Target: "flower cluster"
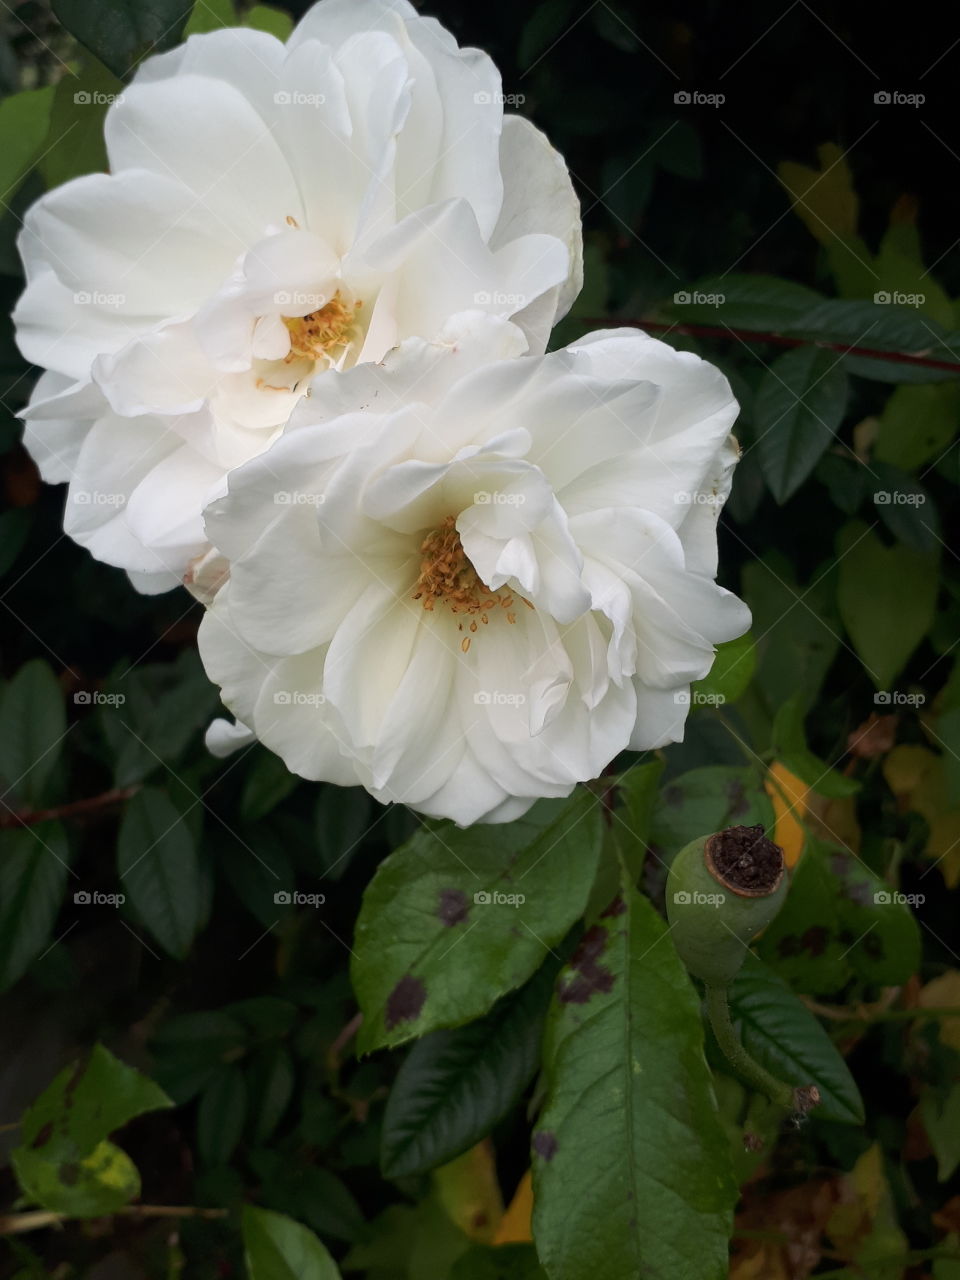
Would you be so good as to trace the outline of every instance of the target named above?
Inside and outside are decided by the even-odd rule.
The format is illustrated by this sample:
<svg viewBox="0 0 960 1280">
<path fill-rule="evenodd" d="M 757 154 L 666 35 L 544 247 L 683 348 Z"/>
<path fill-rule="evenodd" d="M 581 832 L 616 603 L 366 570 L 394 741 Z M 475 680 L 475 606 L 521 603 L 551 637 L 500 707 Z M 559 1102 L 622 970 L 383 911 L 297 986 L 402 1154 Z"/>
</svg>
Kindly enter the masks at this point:
<svg viewBox="0 0 960 1280">
<path fill-rule="evenodd" d="M 191 37 L 182 48 L 147 61 L 106 119 L 110 174 L 83 177 L 43 197 L 28 213 L 21 242 L 29 283 L 15 315 L 22 350 L 45 369 L 27 411 L 27 443 L 46 480 L 68 482 L 65 530 L 150 592 L 185 581 L 208 606 L 199 637 L 203 662 L 239 723 L 217 722 L 208 738 L 215 751 L 257 737 L 303 777 L 366 786 L 376 797 L 463 822 L 506 820 L 597 775 L 621 750 L 652 748 L 682 738 L 690 682 L 709 672 L 716 643 L 741 635 L 750 621 L 743 603 L 716 584 L 716 523 L 738 453 L 730 432 L 738 408 L 725 379 L 713 366 L 629 329 L 593 333 L 563 350 L 544 355 L 551 328 L 577 295 L 581 273 L 579 208 L 565 166 L 540 133 L 520 117 L 505 115 L 495 66 L 400 0 L 320 0 L 285 44 L 247 29 Z"/>
</svg>

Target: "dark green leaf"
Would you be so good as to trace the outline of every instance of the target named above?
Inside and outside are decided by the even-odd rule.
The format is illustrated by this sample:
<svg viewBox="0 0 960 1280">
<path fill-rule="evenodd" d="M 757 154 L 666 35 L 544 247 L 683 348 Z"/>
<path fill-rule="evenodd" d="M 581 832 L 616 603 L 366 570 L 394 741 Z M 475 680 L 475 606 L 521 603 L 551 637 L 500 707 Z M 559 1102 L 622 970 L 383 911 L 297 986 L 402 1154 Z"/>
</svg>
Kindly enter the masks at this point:
<svg viewBox="0 0 960 1280">
<path fill-rule="evenodd" d="M 254 760 L 246 778 L 240 804 L 240 815 L 244 822 L 251 823 L 263 818 L 294 790 L 300 779 L 289 771 L 281 758 L 262 746 L 254 755 Z"/>
<path fill-rule="evenodd" d="M 779 332 L 793 324 L 798 317 L 809 314 L 823 299 L 822 295 L 797 283 L 768 275 L 730 274 L 702 279 L 686 291 L 686 300 L 674 304 L 678 319 L 739 329 Z"/>
<path fill-rule="evenodd" d="M 864 1123 L 863 1105 L 856 1085 L 843 1059 L 815 1017 L 798 999 L 784 982 L 756 957 L 749 954 L 731 989 L 731 1015 L 747 1051 L 777 1077 L 796 1087 L 814 1083 L 820 1091 L 821 1102 L 816 1112 L 817 1117 L 857 1125 Z"/>
<path fill-rule="evenodd" d="M 785 503 L 807 478 L 833 439 L 846 409 L 848 385 L 841 358 L 834 352 L 810 345 L 786 353 L 770 365 L 761 382 L 754 403 L 756 447 L 764 477 L 778 503 Z"/>
<path fill-rule="evenodd" d="M 691 706 L 719 706 L 735 702 L 747 688 L 756 668 L 756 649 L 752 635 L 748 632 L 737 639 L 718 645 L 713 666 L 708 676 L 691 684 Z"/>
<path fill-rule="evenodd" d="M 871 494 L 876 513 L 894 538 L 915 550 L 922 552 L 935 550 L 941 541 L 939 515 L 928 490 L 919 482 L 905 472 L 882 461 L 875 460 L 870 464 L 874 475 Z"/>
<path fill-rule="evenodd" d="M 165 793 L 153 788 L 144 788 L 130 801 L 121 825 L 118 842 L 118 869 L 123 890 L 137 914 L 152 935 L 168 953 L 177 958 L 185 957 L 198 926 L 201 904 L 199 871 L 193 842 L 180 814 Z"/>
<path fill-rule="evenodd" d="M 732 825 L 760 825 L 771 831 L 774 823 L 772 804 L 762 787 L 762 779 L 757 770 L 748 767 L 704 766 L 671 779 L 663 786 L 652 823 L 651 840 L 659 855 L 671 856 L 692 840 Z"/>
<path fill-rule="evenodd" d="M 819 794 L 831 798 L 839 798 L 854 794 L 860 789 L 857 781 L 838 772 L 807 749 L 804 722 L 804 714 L 800 696 L 789 699 L 779 708 L 774 721 L 772 747 L 775 756 L 787 769 Z"/>
<path fill-rule="evenodd" d="M 57 84 L 50 121 L 50 127 L 40 168 L 48 187 L 54 187 L 81 175 L 97 172 L 106 172 L 108 165 L 104 137 L 104 118 L 108 108 L 122 89 L 122 83 L 111 71 L 89 56 L 84 61 L 79 74 L 67 74 Z"/>
<path fill-rule="evenodd" d="M 914 309 L 888 303 L 863 300 L 829 300 L 820 303 L 807 313 L 797 318 L 789 328 L 789 332 L 817 341 L 839 343 L 881 351 L 947 360 L 951 358 L 947 331 L 936 321 Z M 923 381 L 940 381 L 960 374 L 960 358 L 955 375 L 945 371 L 914 369 L 904 363 L 869 357 L 845 356 L 846 369 L 861 376 L 887 382 L 904 382 L 916 379 Z"/>
<path fill-rule="evenodd" d="M 540 1266 L 533 1244 L 509 1244 L 496 1247 L 476 1246 L 456 1262 L 450 1274 L 450 1280 L 547 1280 L 547 1274 Z"/>
<path fill-rule="evenodd" d="M 365 894 L 356 930 L 352 971 L 353 985 L 365 1017 L 358 1041 L 362 1052 L 404 1041 L 443 1026 L 457 1026 L 485 1013 L 499 996 L 525 982 L 584 910 L 599 856 L 601 828 L 598 798 L 581 788 L 567 801 L 539 801 L 526 816 L 504 826 L 461 829 L 447 823 L 424 829 L 382 863 Z M 457 956 L 452 964 L 447 956 L 455 946 Z"/>
<path fill-rule="evenodd" d="M 248 1092 L 243 1072 L 238 1065 L 220 1068 L 207 1085 L 200 1099 L 197 1115 L 197 1150 L 202 1161 L 209 1166 L 227 1165 L 242 1135 L 247 1118 Z"/>
<path fill-rule="evenodd" d="M 538 1065 L 543 1023 L 557 966 L 550 959 L 524 987 L 500 1000 L 485 1018 L 452 1030 L 440 1030 L 424 1036 L 414 1046 L 401 1067 L 388 1099 L 382 1130 L 381 1165 L 385 1176 L 395 1178 L 426 1172 L 448 1162 L 480 1141 L 515 1105 L 534 1074 Z"/>
<path fill-rule="evenodd" d="M 255 1144 L 266 1142 L 277 1127 L 292 1098 L 295 1082 L 295 1072 L 291 1056 L 284 1046 L 276 1044 L 264 1048 L 253 1058 L 248 1069 L 248 1093 L 254 1099 L 255 1105 L 251 1115 L 252 1126 L 251 1141 Z"/>
<path fill-rule="evenodd" d="M 53 10 L 65 28 L 106 66 L 122 79 L 127 78 L 142 57 L 171 47 L 179 41 L 192 6 L 187 0 L 101 0 L 92 6 L 85 0 L 53 0 Z"/>
<path fill-rule="evenodd" d="M 703 1029 L 699 1003 L 662 920 L 647 900 L 625 885 L 625 895 L 585 935 L 568 968 L 560 976 L 550 1018 L 545 1059 L 547 1097 L 533 1137 L 534 1233 L 540 1258 L 551 1280 L 623 1280 L 624 1276 L 663 1275 L 675 1280 L 723 1280 L 728 1270 L 728 1238 L 737 1194 L 703 1049 Z"/>
<path fill-rule="evenodd" d="M 50 666 L 39 657 L 22 666 L 7 686 L 0 701 L 0 781 L 6 807 L 17 808 L 21 799 L 32 806 L 43 798 L 45 785 L 59 758 L 67 729 L 63 694 Z"/>
<path fill-rule="evenodd" d="M 54 93 L 52 86 L 38 89 L 29 89 L 6 98 L 0 104 L 0 197 L 4 207 L 41 152 L 48 128 Z"/>
<path fill-rule="evenodd" d="M 69 851 L 65 834 L 58 822 L 45 822 L 28 828 L 0 831 L 0 991 L 5 989 L 19 979 L 29 966 L 50 944 L 52 932 L 63 898 L 68 873 Z"/>
</svg>

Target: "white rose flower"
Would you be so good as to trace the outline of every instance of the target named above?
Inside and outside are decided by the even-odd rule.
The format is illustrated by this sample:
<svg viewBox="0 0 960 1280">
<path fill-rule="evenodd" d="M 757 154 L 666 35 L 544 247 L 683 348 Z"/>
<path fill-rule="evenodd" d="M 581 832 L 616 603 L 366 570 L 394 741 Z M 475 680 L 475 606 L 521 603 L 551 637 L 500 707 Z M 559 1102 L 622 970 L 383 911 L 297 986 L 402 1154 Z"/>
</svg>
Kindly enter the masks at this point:
<svg viewBox="0 0 960 1280">
<path fill-rule="evenodd" d="M 303 777 L 366 786 L 375 797 L 466 823 L 516 818 L 540 796 L 564 796 L 626 749 L 652 748 L 682 739 L 691 682 L 709 673 L 716 643 L 740 636 L 750 624 L 745 604 L 716 584 L 716 523 L 738 452 L 729 434 L 738 406 L 717 368 L 632 330 L 599 331 L 552 355 L 524 356 L 524 334 L 507 321 L 473 313 L 453 318 L 441 342 L 406 341 L 379 366 L 359 366 L 333 379 L 320 377 L 270 451 L 231 474 L 227 493 L 206 512 L 209 538 L 231 562 L 231 573 L 200 627 L 200 654 L 240 727 L 217 726 L 211 744 L 222 753 L 248 729 Z"/>
<path fill-rule="evenodd" d="M 468 308 L 513 318 L 538 351 L 580 287 L 581 268 L 579 211 L 566 168 L 544 137 L 522 117 L 504 116 L 499 74 L 487 55 L 458 45 L 434 20 L 419 17 L 407 0 L 324 0 L 308 12 L 286 43 L 247 28 L 190 37 L 183 47 L 147 60 L 105 117 L 110 173 L 84 176 L 44 196 L 28 212 L 20 243 L 29 283 L 14 315 L 21 351 L 44 372 L 28 410 L 26 442 L 47 481 L 70 481 L 65 529 L 100 559 L 127 569 L 141 589 L 168 589 L 206 549 L 200 511 L 228 471 L 268 447 L 316 372 L 378 359 L 406 336 L 433 337 L 450 315 Z"/>
</svg>

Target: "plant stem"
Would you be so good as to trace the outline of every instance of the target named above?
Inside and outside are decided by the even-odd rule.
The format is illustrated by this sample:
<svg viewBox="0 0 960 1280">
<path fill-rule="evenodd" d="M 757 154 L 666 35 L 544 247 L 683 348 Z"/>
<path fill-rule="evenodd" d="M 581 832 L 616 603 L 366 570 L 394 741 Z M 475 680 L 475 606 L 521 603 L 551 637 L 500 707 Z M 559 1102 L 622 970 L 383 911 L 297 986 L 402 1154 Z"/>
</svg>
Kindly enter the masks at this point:
<svg viewBox="0 0 960 1280">
<path fill-rule="evenodd" d="M 207 1219 L 227 1217 L 227 1210 L 192 1206 L 132 1205 L 120 1208 L 108 1216 L 125 1216 L 145 1218 L 183 1217 L 197 1217 Z M 43 1210 L 35 1210 L 0 1216 L 0 1236 L 16 1234 L 58 1225 L 70 1220 L 71 1215 Z"/>
<path fill-rule="evenodd" d="M 83 816 L 123 802 L 130 798 L 139 790 L 139 785 L 130 787 L 113 789 L 96 796 L 79 800 L 43 810 L 8 810 L 4 813 L 0 813 L 0 828 L 4 829 L 34 825 L 41 822 Z"/>
<path fill-rule="evenodd" d="M 785 1110 L 805 1112 L 819 1101 L 819 1092 L 812 1086 L 796 1088 L 776 1078 L 751 1056 L 738 1038 L 731 1019 L 729 1004 L 729 987 L 707 984 L 705 989 L 707 1014 L 717 1043 L 732 1067 L 745 1083 L 762 1093 Z"/>
</svg>

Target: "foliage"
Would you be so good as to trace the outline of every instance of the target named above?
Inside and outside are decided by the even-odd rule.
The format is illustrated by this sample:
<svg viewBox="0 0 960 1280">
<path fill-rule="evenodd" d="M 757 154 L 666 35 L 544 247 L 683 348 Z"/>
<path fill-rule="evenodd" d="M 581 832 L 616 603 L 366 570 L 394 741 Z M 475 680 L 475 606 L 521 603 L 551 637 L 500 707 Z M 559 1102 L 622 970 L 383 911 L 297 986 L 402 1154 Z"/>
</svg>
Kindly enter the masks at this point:
<svg viewBox="0 0 960 1280">
<path fill-rule="evenodd" d="M 442 0 L 427 6 L 465 42 L 489 48 L 504 69 L 504 89 L 567 156 L 584 203 L 587 285 L 553 345 L 601 325 L 637 324 L 721 366 L 740 400 L 741 461 L 721 528 L 721 579 L 751 604 L 753 633 L 720 649 L 711 675 L 693 688 L 686 741 L 643 759 L 624 756 L 604 779 L 503 828 L 459 829 L 292 777 L 260 746 L 218 763 L 201 742 L 218 702 L 195 657 L 198 608 L 180 594 L 144 598 L 61 536 L 59 491 L 40 486 L 14 419 L 32 383 L 7 326 L 0 335 L 1 599 L 6 625 L 0 698 L 0 1021 L 5 1027 L 0 1123 L 6 1141 L 0 1275 L 222 1276 L 458 1280 L 754 1277 L 960 1275 L 960 966 L 954 928 L 960 872 L 960 575 L 956 554 L 960 353 L 955 183 L 943 124 L 932 111 L 875 99 L 877 49 L 906 43 L 934 85 L 950 66 L 915 24 L 857 26 L 836 3 L 820 16 L 708 5 L 692 23 L 618 3 L 489 7 Z M 56 0 L 8 9 L 0 36 L 0 272 L 6 312 L 23 286 L 14 239 L 24 207 L 46 187 L 104 167 L 102 116 L 143 55 L 238 21 L 284 38 L 293 10 L 177 0 Z M 666 867 L 689 841 L 732 824 L 760 824 L 785 848 L 793 879 L 785 905 L 732 986 L 732 1020 L 749 1052 L 790 1084 L 817 1082 L 822 1104 L 797 1125 L 735 1080 L 701 1017 L 701 989 L 682 968 L 663 915 Z"/>
</svg>

